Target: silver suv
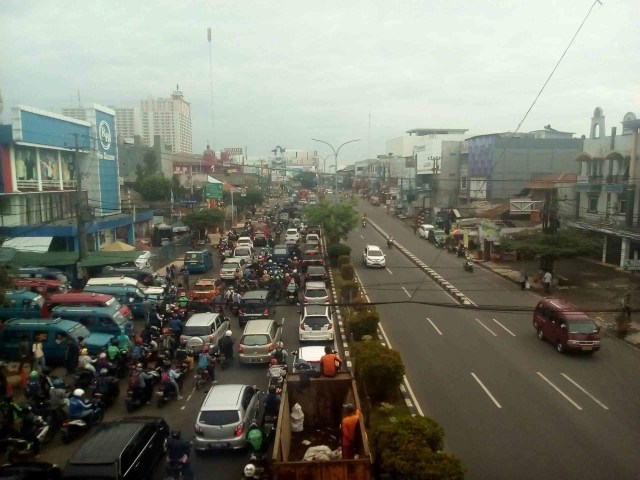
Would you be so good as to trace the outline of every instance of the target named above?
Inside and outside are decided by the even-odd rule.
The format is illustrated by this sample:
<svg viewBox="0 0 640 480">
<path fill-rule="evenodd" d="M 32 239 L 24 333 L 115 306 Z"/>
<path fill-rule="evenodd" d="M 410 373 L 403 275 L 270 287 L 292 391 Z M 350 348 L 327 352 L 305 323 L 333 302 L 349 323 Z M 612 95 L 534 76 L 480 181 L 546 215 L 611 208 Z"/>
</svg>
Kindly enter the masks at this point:
<svg viewBox="0 0 640 480">
<path fill-rule="evenodd" d="M 384 268 L 386 263 L 385 259 L 385 255 L 379 246 L 372 245 L 366 245 L 363 254 L 363 265 L 366 267 L 377 267 Z"/>
<path fill-rule="evenodd" d="M 238 384 L 213 385 L 203 402 L 195 424 L 195 436 L 194 447 L 197 452 L 204 452 L 209 450 L 232 449 L 241 449 L 247 446 L 246 430 L 252 421 L 257 417 L 260 406 L 260 391 L 254 386 Z"/>
<path fill-rule="evenodd" d="M 219 341 L 230 327 L 230 323 L 228 319 L 217 313 L 196 313 L 189 318 L 183 328 L 181 340 L 186 342 L 187 348 L 197 352 L 209 352 L 209 350 L 216 351 Z"/>
<path fill-rule="evenodd" d="M 246 325 L 238 346 L 238 355 L 240 363 L 269 363 L 271 359 L 271 353 L 275 347 L 276 343 L 282 339 L 282 325 L 276 321 L 271 319 L 256 319 L 249 321 Z"/>
</svg>

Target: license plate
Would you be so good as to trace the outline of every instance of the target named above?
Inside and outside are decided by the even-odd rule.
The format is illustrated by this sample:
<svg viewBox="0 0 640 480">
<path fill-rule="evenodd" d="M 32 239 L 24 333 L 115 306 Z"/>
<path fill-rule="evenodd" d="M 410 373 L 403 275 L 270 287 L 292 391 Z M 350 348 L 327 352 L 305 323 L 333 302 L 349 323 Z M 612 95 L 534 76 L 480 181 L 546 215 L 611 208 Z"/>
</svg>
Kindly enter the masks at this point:
<svg viewBox="0 0 640 480">
<path fill-rule="evenodd" d="M 593 350 L 593 347 L 591 346 L 583 346 L 582 349 L 584 351 L 589 351 Z"/>
<path fill-rule="evenodd" d="M 222 443 L 210 443 L 209 446 L 209 448 L 214 449 L 220 449 L 225 448 L 225 445 Z"/>
</svg>

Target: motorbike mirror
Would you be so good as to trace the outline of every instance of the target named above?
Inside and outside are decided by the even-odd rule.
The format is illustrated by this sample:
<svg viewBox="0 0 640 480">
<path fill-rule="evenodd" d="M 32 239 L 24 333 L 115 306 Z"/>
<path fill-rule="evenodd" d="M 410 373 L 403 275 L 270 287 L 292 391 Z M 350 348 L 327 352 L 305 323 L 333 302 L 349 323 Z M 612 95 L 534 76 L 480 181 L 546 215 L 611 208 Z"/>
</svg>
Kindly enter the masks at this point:
<svg viewBox="0 0 640 480">
<path fill-rule="evenodd" d="M 298 355 L 298 351 L 296 350 L 297 351 L 293 351 L 292 350 L 291 355 L 295 355 L 296 357 Z"/>
</svg>

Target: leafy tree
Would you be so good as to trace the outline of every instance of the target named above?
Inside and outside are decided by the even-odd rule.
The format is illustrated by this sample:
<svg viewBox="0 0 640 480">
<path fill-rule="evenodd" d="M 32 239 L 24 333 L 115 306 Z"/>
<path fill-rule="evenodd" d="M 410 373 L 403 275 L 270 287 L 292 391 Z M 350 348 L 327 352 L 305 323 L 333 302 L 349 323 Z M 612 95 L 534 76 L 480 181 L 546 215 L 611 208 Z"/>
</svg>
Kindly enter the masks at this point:
<svg viewBox="0 0 640 480">
<path fill-rule="evenodd" d="M 315 189 L 317 186 L 317 177 L 316 173 L 312 172 L 299 172 L 294 178 L 294 180 L 300 182 L 300 186 L 307 189 Z"/>
<path fill-rule="evenodd" d="M 248 207 L 256 206 L 260 204 L 264 201 L 264 195 L 261 189 L 255 188 L 251 188 L 246 190 L 246 194 L 243 198 L 239 192 L 234 192 L 233 199 L 233 205 L 241 209 Z M 231 193 L 228 191 L 223 191 L 223 202 L 227 205 L 231 205 Z"/>
<path fill-rule="evenodd" d="M 540 256 L 540 269 L 552 271 L 555 260 L 562 258 L 570 258 L 584 255 L 588 256 L 597 254 L 601 249 L 601 240 L 595 237 L 576 229 L 563 228 L 554 233 L 546 233 L 539 229 L 529 229 L 503 236 L 501 242 L 503 249 L 517 252 L 521 254 Z"/>
<path fill-rule="evenodd" d="M 341 243 L 340 241 L 347 238 L 349 232 L 356 227 L 358 220 L 358 213 L 351 204 L 340 203 L 338 204 L 332 204 L 321 202 L 319 205 L 308 207 L 305 213 L 308 223 L 322 225 L 324 233 L 327 239 L 329 245 Z"/>
<path fill-rule="evenodd" d="M 203 209 L 198 211 L 187 214 L 182 219 L 183 223 L 191 228 L 192 231 L 198 230 L 200 233 L 200 238 L 203 238 L 206 229 L 216 226 L 218 227 L 223 225 L 225 215 L 223 211 L 219 209 Z"/>
<path fill-rule="evenodd" d="M 172 181 L 159 173 L 141 177 L 135 181 L 134 188 L 145 200 L 152 201 L 164 200 L 169 201 L 171 193 Z"/>
<path fill-rule="evenodd" d="M 405 373 L 405 368 L 398 352 L 380 344 L 376 341 L 364 341 L 355 345 L 356 374 L 362 381 L 366 388 L 366 392 L 375 402 L 392 400 L 397 394 Z M 361 329 L 367 324 L 371 325 L 377 322 L 377 317 L 363 313 L 361 318 L 359 313 L 358 318 L 362 323 L 357 326 Z M 374 334 L 375 329 L 371 329 Z"/>
</svg>

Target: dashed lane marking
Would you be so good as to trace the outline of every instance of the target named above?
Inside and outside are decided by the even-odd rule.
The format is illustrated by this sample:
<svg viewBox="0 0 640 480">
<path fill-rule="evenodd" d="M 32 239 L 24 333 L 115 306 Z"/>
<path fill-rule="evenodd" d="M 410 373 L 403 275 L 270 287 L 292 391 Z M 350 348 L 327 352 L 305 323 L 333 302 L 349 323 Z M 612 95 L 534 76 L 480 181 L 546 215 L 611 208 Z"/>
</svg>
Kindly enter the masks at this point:
<svg viewBox="0 0 640 480">
<path fill-rule="evenodd" d="M 427 317 L 426 319 L 432 326 L 436 331 L 438 334 L 442 336 L 443 335 L 442 333 L 431 319 Z"/>
<path fill-rule="evenodd" d="M 570 403 L 576 408 L 579 410 L 582 410 L 582 407 L 579 405 L 558 387 L 552 382 L 545 377 L 542 373 L 538 372 L 536 372 L 538 376 L 539 376 L 555 390 L 561 395 Z"/>
<path fill-rule="evenodd" d="M 504 325 L 500 322 L 494 318 L 493 321 L 514 337 L 517 335 L 514 333 Z"/>
<path fill-rule="evenodd" d="M 494 332 L 481 321 L 477 318 L 475 318 L 476 322 L 477 322 L 493 335 L 493 336 L 497 336 L 498 335 Z"/>
<path fill-rule="evenodd" d="M 600 401 L 593 395 L 564 373 L 560 373 L 564 377 L 581 391 L 590 398 L 596 403 L 604 409 L 607 410 L 609 409 L 605 404 Z"/>
<path fill-rule="evenodd" d="M 497 408 L 502 409 L 501 405 L 491 393 L 489 390 L 478 377 L 475 373 L 471 372 L 472 376 L 481 387 L 487 395 L 493 402 L 496 406 Z"/>
</svg>

